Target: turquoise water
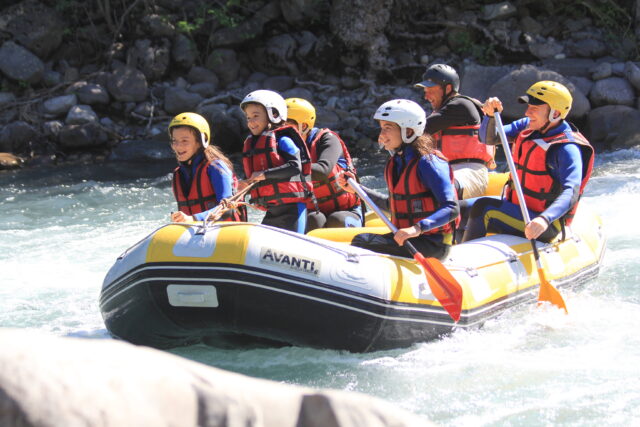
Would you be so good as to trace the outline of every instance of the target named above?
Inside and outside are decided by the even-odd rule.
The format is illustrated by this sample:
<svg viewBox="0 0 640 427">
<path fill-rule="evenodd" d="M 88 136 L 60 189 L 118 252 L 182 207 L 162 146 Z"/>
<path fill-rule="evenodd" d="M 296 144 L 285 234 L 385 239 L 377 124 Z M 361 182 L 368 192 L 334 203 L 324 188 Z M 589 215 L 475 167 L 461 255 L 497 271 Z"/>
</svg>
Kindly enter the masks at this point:
<svg viewBox="0 0 640 427">
<path fill-rule="evenodd" d="M 235 372 L 300 385 L 359 391 L 380 397 L 446 426 L 509 425 L 618 425 L 634 424 L 640 415 L 640 253 L 640 230 L 635 221 L 640 211 L 640 148 L 599 155 L 595 172 L 582 203 L 598 211 L 604 220 L 608 237 L 608 250 L 599 278 L 576 292 L 562 291 L 571 315 L 529 306 L 513 309 L 476 331 L 459 331 L 444 339 L 399 350 L 362 354 L 292 347 L 240 349 L 217 349 L 201 345 L 174 350 L 175 354 Z M 98 310 L 98 296 L 105 273 L 122 251 L 165 222 L 174 205 L 169 185 L 170 164 L 68 166 L 0 174 L 0 272 L 0 326 L 34 329 L 64 336 L 110 339 Z M 364 183 L 376 187 L 381 187 L 382 156 L 360 165 L 365 171 Z"/>
</svg>

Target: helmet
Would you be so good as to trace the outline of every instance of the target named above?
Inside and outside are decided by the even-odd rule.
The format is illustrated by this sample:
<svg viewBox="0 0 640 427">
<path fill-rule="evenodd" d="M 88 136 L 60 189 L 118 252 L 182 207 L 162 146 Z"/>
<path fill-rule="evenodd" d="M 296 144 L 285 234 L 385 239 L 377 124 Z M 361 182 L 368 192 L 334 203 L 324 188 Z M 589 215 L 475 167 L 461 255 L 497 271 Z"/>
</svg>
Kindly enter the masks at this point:
<svg viewBox="0 0 640 427">
<path fill-rule="evenodd" d="M 284 98 L 279 94 L 273 91 L 267 90 L 257 90 L 247 94 L 240 104 L 240 107 L 244 110 L 246 104 L 251 103 L 256 103 L 264 106 L 270 121 L 271 122 L 276 124 L 287 120 L 287 107 Z"/>
<path fill-rule="evenodd" d="M 460 84 L 460 79 L 455 69 L 449 65 L 443 64 L 434 64 L 427 68 L 422 77 L 423 81 L 414 85 L 417 87 L 431 87 L 439 84 L 444 89 L 447 84 L 451 84 L 455 92 L 458 92 Z"/>
<path fill-rule="evenodd" d="M 536 104 L 545 103 L 549 105 L 551 109 L 549 121 L 557 121 L 566 118 L 572 106 L 572 96 L 568 89 L 563 85 L 557 82 L 551 81 L 539 81 L 528 88 L 525 95 L 518 98 L 519 102 L 524 103 Z M 553 117 L 554 110 L 560 112 L 560 117 L 555 119 Z"/>
<path fill-rule="evenodd" d="M 394 122 L 400 126 L 401 130 L 401 134 L 403 142 L 409 144 L 424 133 L 424 129 L 426 124 L 426 114 L 420 105 L 412 101 L 404 99 L 396 99 L 383 103 L 377 110 L 374 115 L 374 120 L 384 120 Z M 415 132 L 410 138 L 407 134 L 407 129 L 411 129 Z"/>
<path fill-rule="evenodd" d="M 287 113 L 288 119 L 295 120 L 299 124 L 307 124 L 308 128 L 313 128 L 316 118 L 316 114 L 314 106 L 307 100 L 300 98 L 289 98 L 285 100 L 287 108 Z"/>
<path fill-rule="evenodd" d="M 184 126 L 189 126 L 196 129 L 200 135 L 200 140 L 204 149 L 208 147 L 210 140 L 210 128 L 206 119 L 197 113 L 186 112 L 177 115 L 172 119 L 168 127 L 169 136 L 171 137 L 171 131 L 173 127 Z"/>
</svg>

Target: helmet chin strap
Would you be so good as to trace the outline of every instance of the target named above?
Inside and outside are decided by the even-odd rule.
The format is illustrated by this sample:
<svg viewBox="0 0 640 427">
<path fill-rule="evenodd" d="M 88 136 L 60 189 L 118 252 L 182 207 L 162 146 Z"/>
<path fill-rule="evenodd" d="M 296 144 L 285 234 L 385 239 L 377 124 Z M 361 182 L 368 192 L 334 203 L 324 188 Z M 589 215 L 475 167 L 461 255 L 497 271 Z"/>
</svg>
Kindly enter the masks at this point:
<svg viewBox="0 0 640 427">
<path fill-rule="evenodd" d="M 543 127 L 542 127 L 540 131 L 543 135 L 545 133 L 558 123 L 561 119 L 560 115 L 559 114 L 557 118 L 553 117 L 556 112 L 556 110 L 552 109 L 550 109 L 549 115 L 547 120 Z"/>
</svg>

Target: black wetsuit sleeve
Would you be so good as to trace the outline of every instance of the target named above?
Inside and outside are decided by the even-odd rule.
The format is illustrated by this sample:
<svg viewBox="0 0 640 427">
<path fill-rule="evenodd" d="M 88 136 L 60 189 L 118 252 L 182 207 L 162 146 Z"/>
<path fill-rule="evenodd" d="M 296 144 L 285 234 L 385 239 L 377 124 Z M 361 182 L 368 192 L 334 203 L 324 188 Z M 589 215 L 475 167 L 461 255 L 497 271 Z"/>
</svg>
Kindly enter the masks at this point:
<svg viewBox="0 0 640 427">
<path fill-rule="evenodd" d="M 342 147 L 336 135 L 330 132 L 325 132 L 316 144 L 317 162 L 312 163 L 312 179 L 315 181 L 325 181 L 333 169 L 342 153 Z"/>
<path fill-rule="evenodd" d="M 453 126 L 460 126 L 475 125 L 481 123 L 481 116 L 473 102 L 466 98 L 459 97 L 455 97 L 448 101 L 437 111 L 427 117 L 425 132 L 433 134 Z"/>
</svg>

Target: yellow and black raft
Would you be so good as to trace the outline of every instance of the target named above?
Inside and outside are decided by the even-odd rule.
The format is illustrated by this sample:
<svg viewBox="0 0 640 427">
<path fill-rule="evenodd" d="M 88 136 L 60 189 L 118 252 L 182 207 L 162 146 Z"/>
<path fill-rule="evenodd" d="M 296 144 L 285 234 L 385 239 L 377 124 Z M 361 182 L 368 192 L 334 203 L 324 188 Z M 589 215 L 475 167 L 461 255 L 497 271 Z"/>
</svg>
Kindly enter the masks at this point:
<svg viewBox="0 0 640 427">
<path fill-rule="evenodd" d="M 454 322 L 432 293 L 421 265 L 412 259 L 383 255 L 348 245 L 353 235 L 366 231 L 383 233 L 389 231 L 376 220 L 368 220 L 365 228 L 325 229 L 302 235 L 258 224 L 225 222 L 205 225 L 201 223 L 171 224 L 161 227 L 123 253 L 116 261 L 105 278 L 100 297 L 100 307 L 107 329 L 115 336 L 133 343 L 165 348 L 201 342 L 220 344 L 273 341 L 286 344 L 362 352 L 400 347 L 437 338 L 455 329 L 476 327 L 510 307 L 537 299 L 540 282 L 529 240 L 509 235 L 493 235 L 454 246 L 444 264 L 461 286 L 463 293 L 460 321 Z M 581 206 L 564 240 L 538 246 L 547 279 L 560 289 L 575 286 L 597 276 L 605 248 L 605 239 L 600 218 L 585 206 Z M 489 193 L 496 194 L 505 177 L 495 173 Z"/>
</svg>

